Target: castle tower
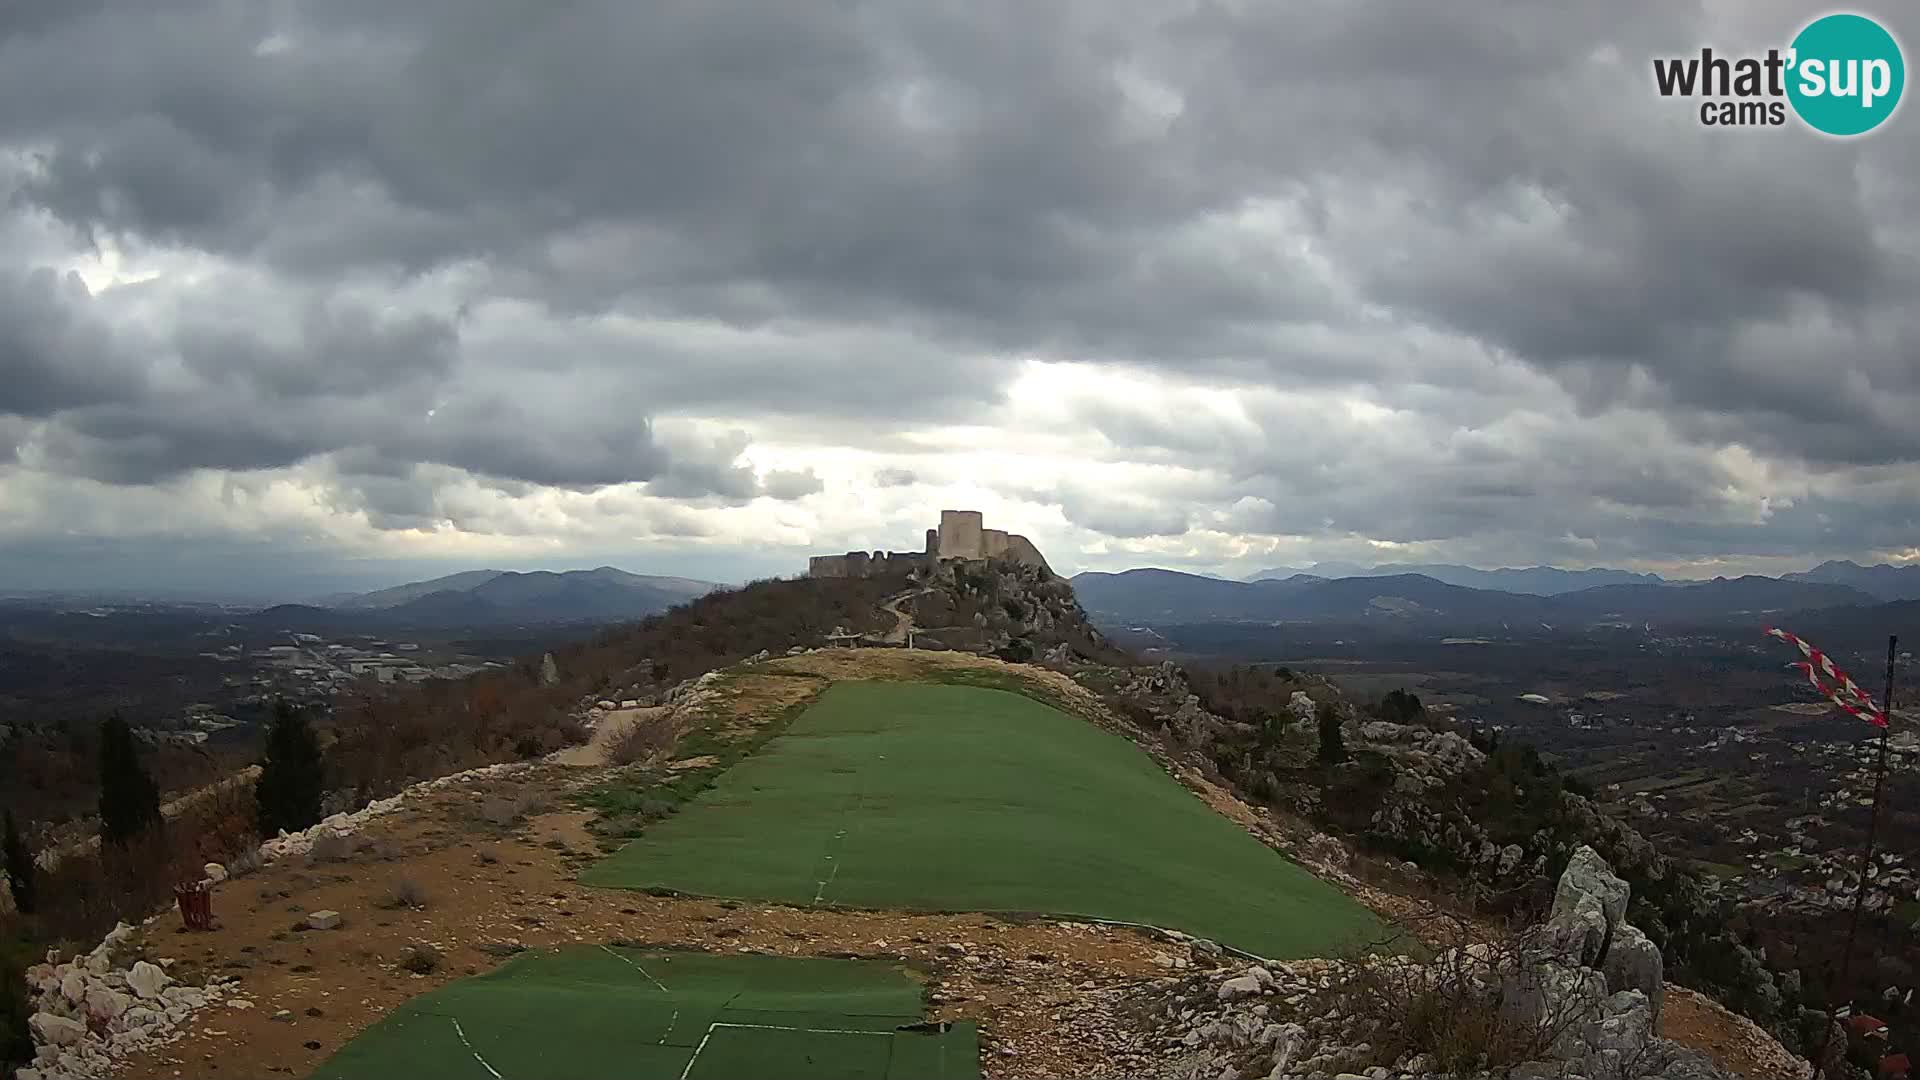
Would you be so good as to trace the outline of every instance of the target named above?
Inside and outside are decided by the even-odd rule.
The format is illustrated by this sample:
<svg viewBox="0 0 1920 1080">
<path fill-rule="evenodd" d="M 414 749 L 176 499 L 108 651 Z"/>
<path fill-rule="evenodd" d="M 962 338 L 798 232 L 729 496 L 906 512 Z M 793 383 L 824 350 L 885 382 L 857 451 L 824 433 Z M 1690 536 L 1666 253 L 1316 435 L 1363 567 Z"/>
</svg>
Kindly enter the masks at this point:
<svg viewBox="0 0 1920 1080">
<path fill-rule="evenodd" d="M 985 557 L 983 515 L 981 511 L 942 510 L 939 531 L 939 557 L 977 560 Z"/>
</svg>

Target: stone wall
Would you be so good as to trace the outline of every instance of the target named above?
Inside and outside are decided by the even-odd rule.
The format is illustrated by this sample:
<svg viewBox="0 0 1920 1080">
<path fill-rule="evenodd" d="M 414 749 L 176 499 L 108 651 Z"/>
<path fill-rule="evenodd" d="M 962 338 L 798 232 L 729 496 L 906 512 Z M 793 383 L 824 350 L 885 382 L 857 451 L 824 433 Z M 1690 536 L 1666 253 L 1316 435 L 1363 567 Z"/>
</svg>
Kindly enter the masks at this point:
<svg viewBox="0 0 1920 1080">
<path fill-rule="evenodd" d="M 918 552 L 853 551 L 840 555 L 813 556 L 809 559 L 808 574 L 809 578 L 863 578 L 881 576 L 891 573 L 910 571 L 926 564 L 926 556 Z"/>
</svg>

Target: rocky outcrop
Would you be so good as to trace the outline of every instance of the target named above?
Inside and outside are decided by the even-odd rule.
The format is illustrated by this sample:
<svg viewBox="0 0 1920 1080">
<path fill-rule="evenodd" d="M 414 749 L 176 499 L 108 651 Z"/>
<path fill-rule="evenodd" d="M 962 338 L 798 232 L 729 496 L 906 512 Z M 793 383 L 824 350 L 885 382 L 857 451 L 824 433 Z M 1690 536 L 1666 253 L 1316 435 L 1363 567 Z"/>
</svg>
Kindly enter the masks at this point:
<svg viewBox="0 0 1920 1080">
<path fill-rule="evenodd" d="M 180 985 L 164 970 L 172 961 L 126 960 L 138 949 L 137 930 L 122 922 L 90 953 L 59 963 L 54 955 L 26 972 L 33 1011 L 28 1026 L 37 1046 L 34 1062 L 17 1073 L 19 1080 L 72 1080 L 112 1075 L 115 1061 L 138 1051 L 171 1042 L 194 1011 L 223 1002 L 228 985 L 218 978 L 206 987 Z"/>
<path fill-rule="evenodd" d="M 1404 1046 L 1411 1029 L 1397 1026 L 1418 997 L 1498 1018 L 1516 1045 L 1533 1039 L 1542 1056 L 1494 1070 L 1527 1080 L 1732 1080 L 1706 1056 L 1658 1036 L 1657 1022 L 1663 997 L 1659 955 L 1643 933 L 1624 919 L 1631 890 L 1591 848 L 1581 848 L 1561 878 L 1552 915 L 1534 930 L 1509 943 L 1483 942 L 1443 952 L 1422 963 L 1403 957 L 1378 957 L 1352 963 L 1321 960 L 1221 968 L 1152 983 L 1137 993 L 1132 1008 L 1167 1053 L 1150 1075 L 1184 1080 L 1227 1076 L 1283 1080 L 1421 1080 L 1494 1074 L 1443 1072 L 1435 1064 L 1461 1048 Z"/>
<path fill-rule="evenodd" d="M 1612 992 L 1634 991 L 1640 994 L 1653 1019 L 1658 1020 L 1664 996 L 1663 961 L 1659 950 L 1641 930 L 1624 920 L 1632 890 L 1592 847 L 1578 848 L 1558 881 L 1553 906 L 1542 935 L 1547 949 L 1556 957 L 1600 974 L 1607 989 Z"/>
</svg>

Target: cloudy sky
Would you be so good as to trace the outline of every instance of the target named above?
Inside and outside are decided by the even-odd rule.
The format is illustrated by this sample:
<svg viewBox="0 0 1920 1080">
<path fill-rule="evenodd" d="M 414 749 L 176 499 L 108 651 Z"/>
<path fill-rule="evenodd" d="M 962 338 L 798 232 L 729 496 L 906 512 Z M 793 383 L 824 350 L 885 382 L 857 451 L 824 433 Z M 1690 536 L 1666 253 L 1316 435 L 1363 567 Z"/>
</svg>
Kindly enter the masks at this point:
<svg viewBox="0 0 1920 1080">
<path fill-rule="evenodd" d="M 942 507 L 977 507 L 1070 570 L 1156 565 L 1232 574 L 1323 559 L 1624 566 L 1688 575 L 1796 569 L 1825 558 L 1920 560 L 1920 122 L 1910 105 L 1872 136 L 1837 142 L 1801 128 L 1714 130 L 1651 88 L 1653 56 L 1782 46 L 1821 7 L 1768 0 L 1138 2 L 633 0 L 11 0 L 0 6 L 0 587 L 85 584 L 310 589 L 382 584 L 435 569 L 614 565 L 727 580 L 797 570 L 808 552 L 914 545 Z M 1920 43 L 1920 19 L 1885 4 L 1895 34 Z"/>
</svg>

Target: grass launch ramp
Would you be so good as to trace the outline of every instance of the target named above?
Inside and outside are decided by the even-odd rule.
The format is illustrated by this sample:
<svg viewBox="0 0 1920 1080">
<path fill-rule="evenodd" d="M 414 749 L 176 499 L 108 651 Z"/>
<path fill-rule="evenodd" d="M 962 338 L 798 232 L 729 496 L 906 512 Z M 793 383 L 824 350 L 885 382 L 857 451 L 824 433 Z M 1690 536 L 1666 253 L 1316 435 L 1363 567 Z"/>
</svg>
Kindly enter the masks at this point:
<svg viewBox="0 0 1920 1080">
<path fill-rule="evenodd" d="M 948 911 L 1039 913 L 1137 922 L 1184 930 L 1274 959 L 1328 955 L 1345 944 L 1378 939 L 1382 926 L 1367 909 L 1282 857 L 1203 804 L 1128 741 L 1019 694 L 975 687 L 889 682 L 842 682 L 831 687 L 779 737 L 723 775 L 714 787 L 582 875 L 585 884 L 799 904 Z"/>
<path fill-rule="evenodd" d="M 410 1001 L 338 1052 L 312 1076 L 316 1080 L 606 1080 L 745 1080 L 749 1078 L 848 1078 L 852 1080 L 978 1080 L 977 1033 L 971 1024 L 922 1025 L 921 985 L 899 967 L 885 962 L 651 951 L 579 945 L 555 953 L 525 954 L 487 975 L 465 979 Z"/>
</svg>

